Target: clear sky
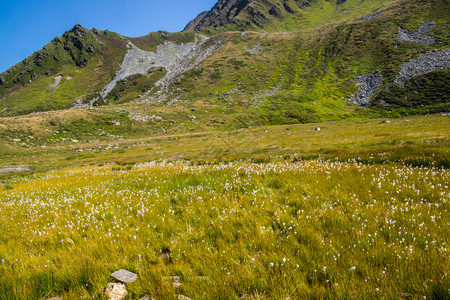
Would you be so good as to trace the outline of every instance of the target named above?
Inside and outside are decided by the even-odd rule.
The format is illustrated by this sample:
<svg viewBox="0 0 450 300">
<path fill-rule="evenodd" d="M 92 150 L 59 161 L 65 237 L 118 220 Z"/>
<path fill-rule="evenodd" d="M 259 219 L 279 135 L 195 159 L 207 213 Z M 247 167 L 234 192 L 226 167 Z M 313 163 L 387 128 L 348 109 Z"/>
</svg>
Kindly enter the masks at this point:
<svg viewBox="0 0 450 300">
<path fill-rule="evenodd" d="M 135 37 L 145 35 L 152 31 L 163 30 L 173 32 L 182 30 L 187 23 L 202 11 L 211 9 L 218 0 L 102 0 L 0 0 L 0 73 L 42 48 L 56 36 L 60 36 L 66 31 L 72 28 L 77 23 L 89 29 L 96 28 L 102 30 L 109 30 L 126 36 Z"/>
</svg>

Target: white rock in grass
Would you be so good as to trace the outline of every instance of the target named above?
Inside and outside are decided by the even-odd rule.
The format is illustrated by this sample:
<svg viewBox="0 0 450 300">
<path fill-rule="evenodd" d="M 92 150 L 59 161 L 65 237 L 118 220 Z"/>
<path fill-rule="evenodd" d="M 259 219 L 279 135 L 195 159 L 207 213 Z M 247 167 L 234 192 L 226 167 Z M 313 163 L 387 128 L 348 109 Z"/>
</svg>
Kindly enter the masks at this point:
<svg viewBox="0 0 450 300">
<path fill-rule="evenodd" d="M 121 300 L 125 298 L 128 294 L 125 285 L 118 283 L 108 283 L 108 284 L 105 289 L 105 295 L 108 296 L 109 300 Z"/>
<path fill-rule="evenodd" d="M 177 296 L 177 300 L 192 300 L 192 299 L 186 296 L 179 294 Z"/>
<path fill-rule="evenodd" d="M 181 287 L 180 278 L 179 276 L 167 276 L 169 277 L 164 277 L 164 279 L 165 279 L 172 282 L 172 286 L 176 289 L 177 289 Z"/>
<path fill-rule="evenodd" d="M 145 296 L 140 299 L 141 300 L 154 300 L 154 298 L 150 296 Z"/>
<path fill-rule="evenodd" d="M 205 276 L 195 276 L 194 278 L 195 280 L 204 281 L 210 281 L 209 277 Z"/>
<path fill-rule="evenodd" d="M 123 269 L 120 270 L 115 272 L 111 274 L 112 277 L 124 283 L 130 283 L 136 281 L 138 277 L 138 275 L 136 274 Z"/>
</svg>

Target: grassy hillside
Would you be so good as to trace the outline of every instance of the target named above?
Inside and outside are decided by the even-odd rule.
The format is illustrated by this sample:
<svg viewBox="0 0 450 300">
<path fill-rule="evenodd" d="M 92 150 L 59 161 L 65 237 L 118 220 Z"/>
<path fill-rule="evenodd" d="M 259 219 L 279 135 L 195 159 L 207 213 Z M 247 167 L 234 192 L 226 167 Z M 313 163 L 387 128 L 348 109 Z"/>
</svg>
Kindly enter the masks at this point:
<svg viewBox="0 0 450 300">
<path fill-rule="evenodd" d="M 56 38 L 42 49 L 2 74 L 5 82 L 0 88 L 0 105 L 3 115 L 13 115 L 67 108 L 72 106 L 76 101 L 83 102 L 90 102 L 96 95 L 111 79 L 119 68 L 126 51 L 126 40 L 119 35 L 106 31 L 88 30 L 78 25 L 61 36 Z"/>
<path fill-rule="evenodd" d="M 193 33 L 178 33 L 156 32 L 143 37 L 133 38 L 128 38 L 109 31 L 88 30 L 78 24 L 62 36 L 56 38 L 43 48 L 10 69 L 0 75 L 3 82 L 0 86 L 0 116 L 20 115 L 35 112 L 64 109 L 72 107 L 76 103 L 85 104 L 96 98 L 100 98 L 100 92 L 115 76 L 121 65 L 127 50 L 127 45 L 130 41 L 149 51 L 154 50 L 161 43 L 165 41 L 173 41 L 179 43 L 193 41 L 194 37 Z M 98 101 L 98 104 L 104 104 L 104 101 Z M 146 85 L 152 85 L 152 81 Z"/>
<path fill-rule="evenodd" d="M 399 1 L 385 10 L 377 17 L 338 23 L 309 30 L 280 34 L 230 32 L 217 35 L 214 38 L 227 42 L 224 49 L 208 59 L 200 66 L 187 73 L 180 82 L 175 84 L 172 91 L 185 101 L 197 98 L 205 98 L 224 103 L 229 111 L 244 111 L 252 115 L 251 119 L 278 124 L 333 120 L 363 116 L 379 116 L 387 113 L 399 115 L 449 111 L 448 68 L 408 79 L 402 87 L 394 83 L 403 65 L 423 54 L 448 49 L 448 28 L 442 14 L 436 11 L 434 6 L 445 7 L 445 2 L 417 1 Z M 367 97 L 369 110 L 351 104 L 353 96 L 358 92 L 358 77 L 371 74 L 380 75 L 380 85 L 373 90 L 373 95 Z M 434 44 L 424 45 L 416 42 L 400 41 L 397 36 L 401 27 L 413 32 L 419 30 L 425 21 L 435 23 L 431 33 L 434 39 Z"/>
<path fill-rule="evenodd" d="M 114 77 L 119 70 L 130 42 L 142 50 L 156 52 L 158 47 L 169 41 L 179 45 L 203 38 L 191 31 L 175 33 L 157 32 L 138 38 L 127 38 L 107 31 L 89 30 L 77 26 L 0 76 L 0 115 L 7 116 L 72 107 L 74 103 L 85 104 L 97 98 L 97 105 L 145 101 L 160 106 L 181 105 L 188 109 L 193 105 L 201 109 L 204 105 L 214 107 L 214 115 L 227 113 L 245 120 L 246 125 L 285 124 L 387 116 L 445 112 L 449 110 L 448 71 L 448 11 L 439 8 L 446 7 L 446 0 L 354 1 L 321 1 L 316 2 L 286 1 L 282 3 L 252 1 L 249 6 L 265 6 L 256 11 L 263 12 L 271 5 L 294 11 L 283 17 L 267 18 L 263 30 L 258 27 L 244 27 L 253 31 L 230 31 L 228 25 L 201 27 L 211 38 L 196 50 L 201 59 L 179 74 L 168 84 L 168 91 L 161 91 L 155 84 L 169 75 L 168 67 L 150 68 L 146 74 L 135 74 L 118 82 L 114 89 L 103 99 L 99 93 Z M 432 66 L 426 73 L 408 76 L 398 85 L 398 78 L 408 64 L 417 70 Z M 224 13 L 233 6 L 219 6 L 215 9 Z M 219 50 L 208 53 L 208 46 L 220 45 Z M 247 9 L 242 9 L 236 18 L 244 18 Z M 203 122 L 217 122 L 215 117 Z M 290 32 L 266 33 L 281 30 Z M 170 66 L 174 70 L 182 66 Z"/>
</svg>

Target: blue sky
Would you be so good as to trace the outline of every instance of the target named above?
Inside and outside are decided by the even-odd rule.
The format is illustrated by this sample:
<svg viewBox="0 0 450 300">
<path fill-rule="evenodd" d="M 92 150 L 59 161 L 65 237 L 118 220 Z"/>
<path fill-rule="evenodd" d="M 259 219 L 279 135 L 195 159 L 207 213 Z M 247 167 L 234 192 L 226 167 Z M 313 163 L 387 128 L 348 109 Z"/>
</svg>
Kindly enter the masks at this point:
<svg viewBox="0 0 450 300">
<path fill-rule="evenodd" d="M 166 0 L 162 1 L 152 0 L 110 0 L 106 1 L 94 0 L 0 0 L 0 35 L 2 42 L 0 46 L 0 73 L 17 63 L 41 48 L 55 37 L 60 36 L 66 31 L 73 27 L 77 23 L 89 29 L 96 28 L 102 30 L 108 30 L 132 37 L 141 36 L 153 31 L 162 30 L 173 32 L 182 30 L 187 23 L 202 11 L 211 9 L 218 0 Z"/>
</svg>

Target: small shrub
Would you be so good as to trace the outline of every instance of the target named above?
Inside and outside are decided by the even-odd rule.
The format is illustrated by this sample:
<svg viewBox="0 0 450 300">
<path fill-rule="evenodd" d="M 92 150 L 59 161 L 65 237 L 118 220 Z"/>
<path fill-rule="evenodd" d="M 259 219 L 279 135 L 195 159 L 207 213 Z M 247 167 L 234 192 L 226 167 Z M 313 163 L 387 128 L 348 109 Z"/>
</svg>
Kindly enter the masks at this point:
<svg viewBox="0 0 450 300">
<path fill-rule="evenodd" d="M 4 190 L 9 190 L 13 189 L 13 187 L 9 185 L 5 185 L 4 188 Z"/>
</svg>

